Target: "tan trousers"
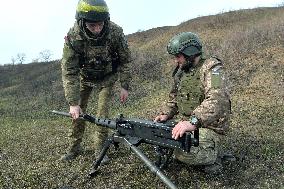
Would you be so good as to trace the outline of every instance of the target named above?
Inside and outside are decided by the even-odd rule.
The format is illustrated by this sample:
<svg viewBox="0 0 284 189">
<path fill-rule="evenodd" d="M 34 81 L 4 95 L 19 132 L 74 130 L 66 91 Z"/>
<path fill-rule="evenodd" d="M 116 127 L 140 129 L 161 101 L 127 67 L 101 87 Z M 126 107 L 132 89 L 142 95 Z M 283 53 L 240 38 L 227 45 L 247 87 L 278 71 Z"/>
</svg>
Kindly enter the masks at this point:
<svg viewBox="0 0 284 189">
<path fill-rule="evenodd" d="M 94 90 L 94 94 L 98 99 L 97 98 L 98 105 L 96 115 L 98 117 L 104 118 L 108 118 L 109 114 L 109 105 L 110 103 L 113 90 L 112 91 L 115 81 L 112 77 L 112 80 L 109 79 L 109 80 L 98 83 L 96 83 L 92 86 L 88 84 L 81 84 L 80 93 L 80 100 L 79 104 L 83 112 L 86 112 L 88 101 L 90 97 L 93 90 Z M 70 134 L 69 136 L 71 140 L 71 148 L 79 145 L 82 141 L 82 140 L 84 133 L 86 124 L 85 121 L 79 120 L 80 119 L 73 121 L 72 122 L 72 129 L 70 130 Z M 98 149 L 102 148 L 102 146 L 105 140 L 108 135 L 108 130 L 109 129 L 98 126 L 96 128 L 95 126 L 94 142 L 94 146 L 97 150 Z"/>
</svg>

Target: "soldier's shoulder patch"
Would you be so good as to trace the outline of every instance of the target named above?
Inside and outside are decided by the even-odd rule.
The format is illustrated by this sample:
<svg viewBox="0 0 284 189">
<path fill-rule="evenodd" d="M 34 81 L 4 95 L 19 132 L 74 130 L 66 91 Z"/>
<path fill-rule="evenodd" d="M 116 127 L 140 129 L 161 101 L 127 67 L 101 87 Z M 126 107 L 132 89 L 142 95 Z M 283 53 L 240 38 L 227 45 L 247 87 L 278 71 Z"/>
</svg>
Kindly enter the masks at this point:
<svg viewBox="0 0 284 189">
<path fill-rule="evenodd" d="M 211 73 L 214 75 L 220 75 L 220 74 L 222 70 L 222 66 L 220 65 L 216 65 L 218 66 L 213 67 Z"/>
<path fill-rule="evenodd" d="M 69 43 L 69 39 L 67 35 L 64 37 L 65 43 Z"/>
<path fill-rule="evenodd" d="M 214 66 L 211 70 L 211 87 L 216 89 L 221 87 L 222 79 L 222 66 L 220 65 L 216 65 L 218 66 Z"/>
</svg>

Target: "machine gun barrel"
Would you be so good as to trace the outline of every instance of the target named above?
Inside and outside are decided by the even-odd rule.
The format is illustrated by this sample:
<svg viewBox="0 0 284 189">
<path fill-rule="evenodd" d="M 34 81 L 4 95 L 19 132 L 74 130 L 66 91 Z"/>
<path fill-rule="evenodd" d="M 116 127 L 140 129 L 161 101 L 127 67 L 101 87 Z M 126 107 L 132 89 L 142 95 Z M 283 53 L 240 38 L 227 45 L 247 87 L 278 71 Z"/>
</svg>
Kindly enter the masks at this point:
<svg viewBox="0 0 284 189">
<path fill-rule="evenodd" d="M 80 114 L 79 117 L 79 119 L 84 119 L 82 120 L 88 121 L 95 124 L 105 127 L 113 129 L 117 129 L 117 124 L 115 120 L 99 118 L 97 118 L 93 116 L 86 114 Z M 70 113 L 64 112 L 53 110 L 52 113 L 68 117 L 69 117 L 73 118 L 72 117 Z"/>
</svg>

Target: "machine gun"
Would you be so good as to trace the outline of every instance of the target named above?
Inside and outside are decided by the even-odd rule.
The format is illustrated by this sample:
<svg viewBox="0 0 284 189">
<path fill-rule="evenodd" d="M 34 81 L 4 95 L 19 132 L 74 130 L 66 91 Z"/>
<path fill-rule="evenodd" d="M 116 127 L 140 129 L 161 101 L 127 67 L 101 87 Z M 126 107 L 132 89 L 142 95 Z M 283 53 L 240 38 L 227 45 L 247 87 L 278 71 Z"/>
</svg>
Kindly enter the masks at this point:
<svg viewBox="0 0 284 189">
<path fill-rule="evenodd" d="M 159 123 L 147 120 L 137 119 L 130 119 L 124 118 L 122 114 L 116 119 L 107 119 L 97 118 L 91 115 L 87 114 L 81 114 L 78 118 L 95 124 L 99 126 L 106 127 L 112 129 L 116 131 L 112 136 L 108 137 L 106 141 L 102 150 L 96 160 L 93 164 L 92 168 L 89 174 L 92 177 L 96 175 L 98 167 L 99 167 L 110 146 L 113 145 L 117 147 L 119 143 L 122 144 L 133 151 L 148 167 L 151 171 L 155 174 L 171 189 L 175 189 L 177 188 L 163 173 L 160 169 L 167 165 L 169 162 L 169 156 L 171 156 L 174 149 L 179 149 L 185 152 L 190 152 L 191 146 L 199 146 L 199 133 L 198 129 L 194 131 L 194 134 L 187 132 L 180 138 L 177 140 L 172 139 L 172 129 L 176 123 L 172 122 Z M 137 148 L 141 143 L 148 143 L 146 144 L 156 145 L 156 151 L 158 154 L 158 160 L 156 165 L 145 156 L 142 151 Z M 69 113 L 52 110 L 52 114 L 53 113 L 69 117 L 72 117 Z"/>
</svg>

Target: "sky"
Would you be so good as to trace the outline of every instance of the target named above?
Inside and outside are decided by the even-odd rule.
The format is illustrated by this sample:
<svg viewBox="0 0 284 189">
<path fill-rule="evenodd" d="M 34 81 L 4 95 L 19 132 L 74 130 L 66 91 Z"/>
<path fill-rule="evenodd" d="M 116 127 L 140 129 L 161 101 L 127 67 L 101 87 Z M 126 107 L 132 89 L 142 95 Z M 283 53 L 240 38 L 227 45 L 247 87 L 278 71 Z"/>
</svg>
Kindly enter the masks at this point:
<svg viewBox="0 0 284 189">
<path fill-rule="evenodd" d="M 0 13 L 1 23 L 0 32 L 0 64 L 10 64 L 13 56 L 15 59 L 18 53 L 24 53 L 26 57 L 25 63 L 29 63 L 39 58 L 39 53 L 45 50 L 49 50 L 52 54 L 51 59 L 53 60 L 61 58 L 64 41 L 64 37 L 68 31 L 73 25 L 75 21 L 75 13 L 78 0 L 36 0 L 14 1 L 7 1 L 1 0 Z M 184 0 L 104 0 L 107 2 L 112 20 L 123 28 L 125 34 L 129 34 L 139 31 L 164 26 L 174 26 L 191 19 L 201 16 L 211 15 L 232 10 L 260 7 L 272 7 L 283 3 L 284 0 L 200 0 L 196 1 Z"/>
</svg>

